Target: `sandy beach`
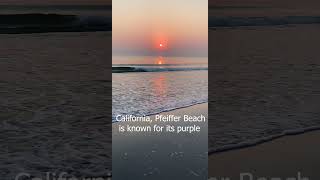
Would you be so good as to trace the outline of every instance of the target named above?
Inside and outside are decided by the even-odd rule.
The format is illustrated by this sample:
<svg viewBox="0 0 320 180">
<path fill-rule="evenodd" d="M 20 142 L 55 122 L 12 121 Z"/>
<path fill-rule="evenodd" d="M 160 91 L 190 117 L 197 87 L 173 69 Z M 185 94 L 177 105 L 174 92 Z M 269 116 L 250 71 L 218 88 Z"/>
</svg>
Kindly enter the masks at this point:
<svg viewBox="0 0 320 180">
<path fill-rule="evenodd" d="M 185 126 L 195 124 L 201 126 L 201 131 L 194 133 L 182 133 L 178 134 L 169 132 L 130 132 L 122 133 L 118 130 L 119 125 L 138 125 L 142 126 L 146 123 L 118 122 L 112 124 L 113 128 L 112 160 L 113 176 L 120 180 L 124 180 L 128 178 L 133 179 L 146 180 L 151 179 L 155 180 L 172 179 L 183 179 L 190 180 L 207 179 L 207 122 L 203 123 L 190 123 L 182 122 L 175 124 Z M 208 118 L 208 103 L 205 103 L 162 113 L 159 115 L 172 115 L 179 116 L 190 115 L 197 116 L 202 115 Z M 153 122 L 152 125 L 156 124 L 161 125 L 175 125 L 172 123 L 167 123 Z M 142 162 L 137 166 L 137 161 Z M 150 119 L 154 119 L 153 115 Z"/>
<path fill-rule="evenodd" d="M 244 0 L 240 1 L 236 0 L 209 0 L 210 13 L 208 14 L 211 16 L 222 16 L 245 17 L 249 17 L 249 16 L 253 17 L 280 16 L 312 16 L 319 15 L 319 10 L 320 5 L 319 1 L 315 0 L 307 0 L 303 1 L 295 0 L 259 0 L 261 1 L 253 0 Z"/>
<path fill-rule="evenodd" d="M 266 177 L 269 179 L 272 177 L 279 177 L 283 178 L 296 177 L 300 171 L 302 177 L 307 177 L 311 180 L 316 180 L 320 178 L 319 170 L 320 164 L 320 156 L 319 158 L 320 147 L 318 142 L 320 137 L 320 131 L 313 131 L 303 134 L 283 137 L 275 140 L 252 147 L 224 152 L 210 155 L 209 158 L 209 177 L 214 177 L 218 178 L 225 177 L 229 177 L 233 180 L 239 179 L 241 173 L 251 173 L 255 179 L 258 177 Z"/>
<path fill-rule="evenodd" d="M 111 168 L 111 53 L 111 32 L 102 32 L 96 33 L 52 33 L 42 34 L 0 35 L 1 43 L 0 50 L 0 94 L 1 98 L 0 111 L 0 140 L 0 173 L 1 179 L 13 179 L 17 174 L 22 172 L 29 173 L 37 177 L 45 176 L 45 172 L 68 172 L 78 176 L 98 177 L 107 176 Z"/>
<path fill-rule="evenodd" d="M 251 173 L 256 177 L 296 177 L 298 173 L 312 180 L 320 179 L 319 171 L 320 161 L 319 130 L 292 136 L 287 136 L 255 146 L 239 149 L 235 148 L 244 144 L 256 144 L 266 138 L 293 131 L 302 132 L 310 127 L 319 126 L 320 74 L 319 49 L 320 45 L 320 24 L 292 24 L 275 26 L 256 26 L 224 28 L 209 28 L 209 85 L 209 102 L 162 113 L 163 115 L 172 114 L 209 114 L 208 132 L 203 130 L 201 141 L 195 137 L 182 138 L 178 137 L 153 135 L 151 139 L 145 138 L 143 134 L 125 137 L 120 137 L 115 133 L 112 140 L 112 130 L 116 133 L 116 123 L 112 123 L 111 70 L 111 32 L 54 33 L 9 35 L 1 33 L 0 58 L 0 94 L 1 98 L 0 109 L 0 179 L 12 179 L 18 173 L 25 172 L 37 177 L 44 176 L 46 172 L 67 172 L 76 176 L 97 177 L 110 176 L 112 167 L 112 152 L 116 156 L 113 162 L 130 170 L 132 180 L 139 172 L 147 180 L 151 175 L 160 180 L 166 179 L 160 175 L 165 171 L 175 170 L 176 179 L 206 177 L 207 169 L 197 168 L 207 163 L 208 151 L 221 151 L 209 155 L 209 177 L 228 177 L 239 180 L 239 173 Z M 235 0 L 220 0 L 211 4 L 209 16 L 222 17 L 262 17 L 319 16 L 319 0 L 298 1 L 248 0 L 240 4 Z M 153 85 L 167 89 L 162 84 L 165 78 L 161 77 Z M 206 141 L 209 147 L 199 155 L 199 146 L 207 146 Z M 167 142 L 168 138 L 176 150 L 173 154 Z M 141 168 L 135 164 L 142 159 L 146 160 Z M 128 176 L 119 169 L 117 173 L 125 179 Z M 177 171 L 167 164 L 180 167 Z M 162 145 L 148 147 L 156 142 Z M 117 149 L 112 151 L 112 142 Z M 234 150 L 224 151 L 232 146 Z M 196 152 L 197 156 L 189 155 Z"/>
<path fill-rule="evenodd" d="M 272 137 L 292 131 L 302 132 L 310 127 L 319 125 L 319 115 L 318 107 L 320 98 L 319 89 L 319 50 L 319 25 L 291 25 L 289 26 L 247 27 L 225 28 L 210 30 L 210 59 L 214 60 L 209 63 L 210 86 L 209 101 L 209 149 L 216 151 L 233 148 L 245 144 L 254 144 L 265 139 L 262 137 Z M 259 176 L 268 177 L 297 177 L 298 172 L 312 179 L 319 179 L 320 160 L 318 154 L 319 150 L 318 141 L 320 135 L 318 131 L 294 136 L 288 136 L 266 143 L 257 146 L 214 154 L 209 157 L 209 177 L 231 177 L 231 179 L 239 179 L 239 173 L 244 172 L 252 173 L 255 177 Z M 220 146 L 225 148 L 216 148 Z"/>
<path fill-rule="evenodd" d="M 281 134 L 287 131 L 302 130 L 311 127 L 319 125 L 319 118 L 318 103 L 320 99 L 319 89 L 320 87 L 318 82 L 320 78 L 319 69 L 318 53 L 319 37 L 318 33 L 320 26 L 316 25 L 297 25 L 286 27 L 242 27 L 231 29 L 219 29 L 210 31 L 210 42 L 217 42 L 211 45 L 210 58 L 215 60 L 209 68 L 209 77 L 210 87 L 209 100 L 211 104 L 209 107 L 209 146 L 211 150 L 225 145 L 247 143 L 253 142 L 260 138 Z"/>
</svg>

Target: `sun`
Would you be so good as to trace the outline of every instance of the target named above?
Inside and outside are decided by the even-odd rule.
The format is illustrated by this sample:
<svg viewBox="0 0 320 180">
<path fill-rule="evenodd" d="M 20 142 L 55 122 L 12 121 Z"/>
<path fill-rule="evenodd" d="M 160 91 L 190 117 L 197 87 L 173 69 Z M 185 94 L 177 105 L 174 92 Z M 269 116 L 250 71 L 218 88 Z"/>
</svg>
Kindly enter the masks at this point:
<svg viewBox="0 0 320 180">
<path fill-rule="evenodd" d="M 168 48 L 168 42 L 167 40 L 163 38 L 159 38 L 159 39 L 152 43 L 152 47 L 157 50 L 160 51 L 166 51 Z"/>
<path fill-rule="evenodd" d="M 158 65 L 162 65 L 164 63 L 162 61 L 158 61 Z"/>
</svg>

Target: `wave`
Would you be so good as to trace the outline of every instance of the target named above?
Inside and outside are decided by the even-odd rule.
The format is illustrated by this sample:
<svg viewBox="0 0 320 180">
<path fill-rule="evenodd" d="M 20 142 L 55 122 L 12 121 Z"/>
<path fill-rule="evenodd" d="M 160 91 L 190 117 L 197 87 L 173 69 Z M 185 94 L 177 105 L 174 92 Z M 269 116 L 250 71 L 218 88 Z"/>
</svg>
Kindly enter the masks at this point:
<svg viewBox="0 0 320 180">
<path fill-rule="evenodd" d="M 152 115 L 185 107 L 191 106 L 196 104 L 208 102 L 208 92 L 207 94 L 208 86 L 207 71 L 196 72 L 197 76 L 193 71 L 187 71 L 182 75 L 178 75 L 175 73 L 148 73 L 148 75 L 144 75 L 143 73 L 125 74 L 117 73 L 113 74 L 112 89 L 112 119 L 114 123 L 116 115 L 132 115 L 139 116 Z M 186 66 L 180 67 L 182 70 Z M 154 68 L 152 67 L 142 67 L 145 68 Z M 190 86 L 191 83 L 194 86 Z"/>
<path fill-rule="evenodd" d="M 276 139 L 287 136 L 303 134 L 304 133 L 313 131 L 320 130 L 320 126 L 310 126 L 312 127 L 302 128 L 298 129 L 286 130 L 281 133 L 264 137 L 259 138 L 254 140 L 247 141 L 236 144 L 232 144 L 223 146 L 216 148 L 209 148 L 209 154 L 212 154 L 224 152 L 232 150 L 240 149 L 255 146 L 264 143 L 269 142 Z"/>
<path fill-rule="evenodd" d="M 138 72 L 160 72 L 177 71 L 195 71 L 208 70 L 208 68 L 206 67 L 112 67 L 112 73 L 121 73 Z"/>
<path fill-rule="evenodd" d="M 111 31 L 112 27 L 112 22 L 111 17 L 105 16 L 83 16 L 73 15 L 51 14 L 2 14 L 0 17 L 0 33 L 5 34 L 12 34 L 35 33 L 58 32 L 79 32 L 102 31 Z"/>
<path fill-rule="evenodd" d="M 151 112 L 146 113 L 142 115 L 139 116 L 143 116 L 151 116 L 166 112 L 172 111 L 180 109 L 189 107 L 200 104 L 207 103 L 208 103 L 208 100 L 200 100 L 196 102 L 194 102 L 187 104 L 182 105 L 169 108 L 163 108 L 162 110 Z M 116 121 L 116 119 L 114 115 L 112 115 L 112 123 L 115 123 L 120 121 Z M 133 115 L 129 113 L 125 114 L 121 114 L 124 115 Z M 138 116 L 140 115 L 136 115 Z"/>
<path fill-rule="evenodd" d="M 250 26 L 270 26 L 281 25 L 302 24 L 320 24 L 320 16 L 294 16 L 274 17 L 211 17 L 213 16 L 209 17 L 209 28 L 222 27 L 229 27 Z"/>
</svg>

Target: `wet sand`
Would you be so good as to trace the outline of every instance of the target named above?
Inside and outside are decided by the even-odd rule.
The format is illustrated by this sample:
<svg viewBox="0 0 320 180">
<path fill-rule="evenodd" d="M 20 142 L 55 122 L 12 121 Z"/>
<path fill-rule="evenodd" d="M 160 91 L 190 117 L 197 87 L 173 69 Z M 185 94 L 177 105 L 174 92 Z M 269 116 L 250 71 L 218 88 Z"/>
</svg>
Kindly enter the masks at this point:
<svg viewBox="0 0 320 180">
<path fill-rule="evenodd" d="M 210 42 L 217 42 L 212 44 L 209 54 L 210 59 L 214 60 L 209 63 L 209 89 L 212 89 L 209 94 L 209 146 L 210 150 L 216 149 L 228 144 L 239 144 L 252 141 L 253 142 L 260 138 L 281 134 L 286 131 L 309 128 L 315 126 L 319 126 L 319 120 L 320 114 L 318 109 L 320 98 L 319 90 L 320 86 L 318 82 L 320 78 L 319 69 L 320 65 L 319 60 L 319 50 L 318 50 L 320 39 L 319 33 L 320 25 L 297 25 L 288 27 L 243 27 L 228 29 L 224 29 L 210 30 Z"/>
<path fill-rule="evenodd" d="M 0 95 L 1 99 L 0 108 L 0 175 L 2 180 L 13 179 L 19 173 L 29 173 L 36 177 L 44 177 L 46 172 L 67 172 L 77 176 L 98 177 L 107 176 L 111 168 L 111 53 L 111 32 L 89 33 L 52 33 L 42 34 L 0 35 L 1 42 L 0 49 Z"/>
<path fill-rule="evenodd" d="M 240 1 L 236 0 L 214 0 L 216 1 L 211 0 L 209 3 L 209 16 L 223 16 L 228 17 L 226 16 L 241 17 L 249 17 L 249 16 L 253 17 L 290 16 L 316 16 L 320 15 L 319 10 L 320 5 L 319 1 L 315 0 L 307 0 L 303 1 L 293 0 L 258 0 L 260 1 L 254 0 L 244 0 Z"/>
<path fill-rule="evenodd" d="M 120 133 L 118 129 L 120 125 L 141 125 L 139 126 L 146 125 L 145 123 L 130 122 L 118 122 L 113 124 L 112 165 L 113 169 L 112 176 L 119 180 L 133 179 L 146 180 L 180 179 L 191 180 L 207 179 L 207 122 L 197 123 L 191 123 L 181 122 L 177 123 L 163 122 L 152 122 L 150 126 L 156 125 L 173 125 L 188 126 L 196 124 L 201 127 L 201 131 L 193 133 L 180 133 L 180 134 L 169 132 L 130 132 Z M 169 115 L 182 116 L 187 115 L 198 116 L 202 115 L 208 118 L 208 103 L 205 103 L 162 113 L 160 115 Z M 154 119 L 153 115 L 150 119 Z M 140 162 L 138 166 L 136 162 Z"/>
<path fill-rule="evenodd" d="M 319 140 L 320 136 L 320 131 L 314 131 L 303 134 L 283 137 L 276 140 L 252 147 L 213 154 L 209 156 L 209 177 L 214 177 L 218 178 L 225 177 L 229 177 L 233 180 L 240 179 L 240 173 L 249 173 L 253 174 L 254 178 L 261 177 L 266 177 L 269 179 L 273 177 L 289 178 L 290 177 L 296 177 L 300 171 L 302 177 L 307 177 L 312 180 L 320 179 L 319 166 L 320 168 L 320 158 L 319 154 L 320 150 Z"/>
<path fill-rule="evenodd" d="M 236 146 L 245 143 L 254 143 L 266 137 L 281 134 L 285 131 L 303 130 L 309 127 L 318 126 L 320 114 L 318 109 L 320 100 L 319 85 L 320 76 L 319 71 L 319 35 L 320 25 L 291 25 L 289 26 L 247 27 L 225 28 L 210 30 L 210 45 L 209 82 L 211 90 L 209 94 L 209 150 L 217 150 L 217 147 L 232 144 Z M 320 161 L 318 153 L 320 148 L 317 143 L 320 136 L 319 132 L 312 132 L 301 135 L 290 136 L 253 147 L 213 154 L 209 158 L 209 175 L 217 177 L 233 177 L 230 179 L 239 179 L 239 172 L 251 172 L 257 176 L 275 176 L 286 177 L 296 176 L 298 171 L 312 179 L 319 179 L 319 174 Z M 224 122 L 219 124 L 214 119 Z"/>
</svg>

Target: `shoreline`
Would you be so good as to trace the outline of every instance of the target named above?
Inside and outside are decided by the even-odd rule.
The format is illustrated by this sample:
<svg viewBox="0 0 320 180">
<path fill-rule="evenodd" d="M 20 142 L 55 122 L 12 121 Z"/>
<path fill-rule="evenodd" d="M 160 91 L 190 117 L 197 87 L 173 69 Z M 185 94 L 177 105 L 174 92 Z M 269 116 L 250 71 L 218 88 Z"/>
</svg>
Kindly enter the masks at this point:
<svg viewBox="0 0 320 180">
<path fill-rule="evenodd" d="M 220 148 L 214 149 L 209 148 L 208 151 L 208 156 L 214 155 L 216 154 L 225 153 L 231 151 L 235 151 L 243 149 L 252 148 L 268 143 L 270 143 L 279 139 L 285 138 L 289 137 L 302 135 L 314 132 L 315 131 L 319 131 L 320 133 L 320 126 L 313 126 L 303 129 L 299 129 L 289 130 L 285 131 L 280 134 L 271 135 L 271 136 L 262 137 L 251 142 L 245 142 L 238 144 L 224 146 Z M 172 109 L 167 110 L 157 113 L 146 115 L 152 117 L 159 114 L 163 114 L 174 113 L 178 111 L 182 111 L 187 112 L 189 108 L 196 108 L 200 106 L 208 105 L 208 102 L 201 102 L 199 103 Z M 113 121 L 112 124 L 119 123 L 127 123 L 125 122 L 117 121 Z M 209 123 L 209 118 L 208 121 Z"/>
<path fill-rule="evenodd" d="M 216 42 L 209 52 L 209 57 L 215 57 L 217 66 L 212 68 L 215 78 L 208 79 L 215 93 L 210 96 L 216 109 L 211 110 L 210 120 L 224 120 L 220 126 L 211 126 L 211 132 L 216 131 L 210 136 L 211 144 L 209 154 L 209 177 L 230 177 L 230 179 L 239 179 L 239 172 L 251 172 L 256 176 L 264 177 L 269 176 L 289 178 L 296 175 L 299 170 L 303 176 L 313 176 L 320 179 L 314 172 L 319 172 L 315 167 L 320 167 L 320 161 L 318 153 L 320 148 L 317 143 L 320 136 L 318 129 L 319 119 L 318 103 L 320 97 L 318 91 L 319 85 L 315 83 L 319 78 L 318 67 L 319 67 L 317 46 L 319 41 L 317 33 L 320 26 L 316 24 L 308 25 L 295 25 L 283 27 L 270 26 L 260 27 L 224 28 L 209 31 L 209 42 Z M 223 147 L 218 150 L 212 151 L 212 147 Z M 236 146 L 227 146 L 227 144 L 239 144 Z M 296 129 L 293 131 L 286 131 L 289 129 Z M 284 49 L 291 52 L 286 53 Z M 241 143 L 248 141 L 252 143 Z"/>
<path fill-rule="evenodd" d="M 42 177 L 44 172 L 69 172 L 73 174 L 88 176 L 108 175 L 108 171 L 111 170 L 111 145 L 112 141 L 111 122 L 111 93 L 107 93 L 111 88 L 111 61 L 110 57 L 111 50 L 111 32 L 105 32 L 95 33 L 49 33 L 45 35 L 26 34 L 16 35 L 8 35 L 0 34 L 1 40 L 6 46 L 0 46 L 1 58 L 1 76 L 0 80 L 3 85 L 0 90 L 3 95 L 1 119 L 3 119 L 0 148 L 5 150 L 0 152 L 0 159 L 1 179 L 13 179 L 20 172 L 30 173 L 34 177 Z M 106 49 L 101 52 L 96 49 Z M 69 157 L 67 162 L 64 157 Z M 93 156 L 87 156 L 93 152 Z M 89 46 L 80 45 L 84 43 Z"/>
<path fill-rule="evenodd" d="M 278 138 L 262 143 L 249 147 L 245 147 L 238 149 L 209 154 L 208 158 L 209 164 L 209 178 L 228 177 L 232 179 L 239 179 L 239 175 L 242 173 L 250 173 L 256 177 L 282 177 L 280 178 L 295 177 L 299 172 L 303 177 L 307 177 L 311 179 L 319 179 L 320 177 L 315 168 L 320 166 L 320 159 L 317 153 L 320 149 L 319 145 L 315 144 L 316 140 L 320 137 L 320 130 L 315 129 L 307 132 L 282 136 Z M 232 168 L 225 169 L 224 166 L 232 163 Z"/>
<path fill-rule="evenodd" d="M 227 146 L 222 147 L 217 149 L 209 149 L 208 154 L 209 156 L 212 155 L 226 152 L 249 148 L 257 146 L 274 141 L 284 138 L 294 136 L 305 135 L 303 134 L 311 133 L 315 131 L 320 131 L 320 126 L 315 126 L 313 127 L 308 127 L 310 128 L 291 130 L 285 131 L 280 134 L 273 135 L 265 137 L 261 137 L 261 138 L 256 140 L 252 142 L 245 142 L 238 144 Z"/>
<path fill-rule="evenodd" d="M 161 114 L 165 113 L 172 112 L 182 109 L 188 108 L 199 105 L 203 105 L 208 104 L 208 101 L 204 102 L 200 102 L 195 104 L 185 106 L 172 109 L 161 111 L 163 112 L 154 113 L 146 115 L 146 116 L 150 116 L 150 117 Z M 122 123 L 119 121 L 113 121 L 112 119 L 112 124 L 115 123 Z"/>
<path fill-rule="evenodd" d="M 128 130 L 124 132 L 119 131 L 119 127 L 138 126 L 143 126 L 147 124 L 140 122 L 126 122 L 112 123 L 112 132 L 113 136 L 112 155 L 112 176 L 121 179 L 127 179 L 127 177 L 131 177 L 133 179 L 145 180 L 152 179 L 178 179 L 193 180 L 195 177 L 204 179 L 207 178 L 207 171 L 204 171 L 207 167 L 208 148 L 207 143 L 207 123 L 197 122 L 199 123 L 179 121 L 181 122 L 170 123 L 154 121 L 146 126 L 150 127 L 155 127 L 153 126 L 164 127 L 166 125 L 191 127 L 193 125 L 199 126 L 199 131 L 194 131 L 193 134 L 188 134 L 191 132 L 183 130 L 179 134 L 178 131 L 153 131 L 142 131 Z M 177 116 L 188 115 L 197 116 L 202 115 L 208 118 L 208 103 L 203 103 L 188 107 L 160 113 L 156 114 L 157 115 L 172 115 Z M 136 162 L 138 161 L 147 162 L 136 168 Z M 123 169 L 132 169 L 127 174 L 123 174 Z M 155 115 L 149 118 L 154 119 Z"/>
</svg>

